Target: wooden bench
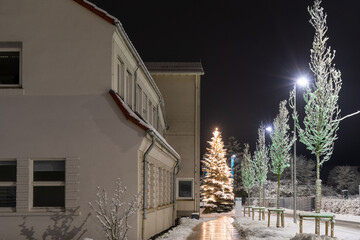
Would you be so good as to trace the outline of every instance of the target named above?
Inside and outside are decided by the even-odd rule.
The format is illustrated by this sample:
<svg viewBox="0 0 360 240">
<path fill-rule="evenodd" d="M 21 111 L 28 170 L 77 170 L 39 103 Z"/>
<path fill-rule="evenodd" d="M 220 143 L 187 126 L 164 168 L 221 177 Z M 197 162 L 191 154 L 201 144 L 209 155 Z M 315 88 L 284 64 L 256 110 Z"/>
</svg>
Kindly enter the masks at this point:
<svg viewBox="0 0 360 240">
<path fill-rule="evenodd" d="M 281 226 L 284 227 L 284 213 L 285 209 L 279 208 L 281 209 L 274 209 L 276 208 L 270 209 L 269 207 L 268 212 L 268 227 L 270 227 L 270 218 L 271 212 L 273 212 L 280 213 L 281 217 Z"/>
<path fill-rule="evenodd" d="M 259 212 L 259 221 L 261 221 L 261 214 L 262 216 L 262 220 L 265 220 L 265 207 L 252 207 L 252 220 L 254 220 L 254 214 L 255 210 L 258 210 Z"/>
<path fill-rule="evenodd" d="M 334 237 L 334 227 L 335 219 L 334 221 L 335 216 L 334 214 L 330 214 L 312 213 L 301 213 L 299 214 L 300 220 L 300 233 L 304 232 L 303 231 L 303 220 L 306 219 L 315 219 L 315 222 L 318 221 L 324 220 L 325 222 L 325 235 L 328 236 L 328 229 L 329 221 L 331 224 L 331 237 Z M 321 235 L 320 234 L 320 232 L 316 232 L 316 222 L 315 225 L 315 234 Z"/>
<path fill-rule="evenodd" d="M 244 206 L 244 217 L 246 213 L 246 209 L 248 209 L 248 215 L 250 218 L 250 212 L 252 208 L 252 206 Z"/>
</svg>

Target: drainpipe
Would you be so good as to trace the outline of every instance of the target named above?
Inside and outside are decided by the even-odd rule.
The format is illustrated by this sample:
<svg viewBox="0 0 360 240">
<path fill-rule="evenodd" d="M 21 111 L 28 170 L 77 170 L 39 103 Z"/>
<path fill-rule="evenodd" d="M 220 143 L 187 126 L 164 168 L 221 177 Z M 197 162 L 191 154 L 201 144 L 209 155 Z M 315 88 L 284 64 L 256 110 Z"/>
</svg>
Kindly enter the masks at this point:
<svg viewBox="0 0 360 240">
<path fill-rule="evenodd" d="M 146 210 L 146 180 L 147 176 L 146 167 L 147 157 L 150 152 L 154 146 L 156 141 L 156 136 L 154 135 L 152 130 L 148 130 L 147 133 L 152 137 L 152 141 L 150 146 L 148 148 L 144 154 L 143 159 L 143 216 L 142 231 L 143 239 L 145 239 L 145 228 Z"/>
</svg>

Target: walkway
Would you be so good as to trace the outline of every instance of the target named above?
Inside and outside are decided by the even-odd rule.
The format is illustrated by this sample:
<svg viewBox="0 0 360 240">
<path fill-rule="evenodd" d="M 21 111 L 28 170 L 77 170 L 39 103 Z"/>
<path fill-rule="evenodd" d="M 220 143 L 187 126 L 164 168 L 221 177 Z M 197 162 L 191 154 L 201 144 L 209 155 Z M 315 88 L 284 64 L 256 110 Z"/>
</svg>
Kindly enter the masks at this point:
<svg viewBox="0 0 360 240">
<path fill-rule="evenodd" d="M 233 220 L 234 219 L 228 216 L 221 216 L 214 220 L 207 221 L 200 224 L 195 227 L 192 234 L 186 239 L 189 240 L 237 240 L 241 239 L 241 237 L 238 231 L 234 228 L 232 224 Z"/>
</svg>

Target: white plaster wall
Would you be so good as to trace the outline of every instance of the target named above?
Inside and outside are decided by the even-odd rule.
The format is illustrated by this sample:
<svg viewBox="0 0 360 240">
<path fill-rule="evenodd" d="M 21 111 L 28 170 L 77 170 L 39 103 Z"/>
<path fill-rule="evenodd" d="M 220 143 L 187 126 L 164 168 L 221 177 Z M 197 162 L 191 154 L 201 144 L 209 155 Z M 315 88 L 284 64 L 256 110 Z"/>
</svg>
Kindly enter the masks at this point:
<svg viewBox="0 0 360 240">
<path fill-rule="evenodd" d="M 119 176 L 128 190 L 125 200 L 129 200 L 133 194 L 137 193 L 138 187 L 137 173 L 138 169 L 138 150 L 144 136 L 145 132 L 132 123 L 126 120 L 122 113 L 108 94 L 102 95 L 70 96 L 63 97 L 57 96 L 50 97 L 34 96 L 14 96 L 0 97 L 0 108 L 2 112 L 0 119 L 1 132 L 0 137 L 0 159 L 9 158 L 51 158 L 76 157 L 80 158 L 80 179 L 79 206 L 80 216 L 75 216 L 68 231 L 73 227 L 79 227 L 82 223 L 86 224 L 80 229 L 86 231 L 84 235 L 95 239 L 102 239 L 102 233 L 94 214 L 86 220 L 87 215 L 91 212 L 87 202 L 96 200 L 96 186 L 104 187 L 111 193 L 115 186 L 115 182 Z M 39 238 L 45 232 L 47 227 L 54 227 L 54 223 L 47 214 L 38 213 L 37 217 L 25 214 L 19 215 L 15 213 L 0 213 L 0 239 L 27 239 L 21 235 L 21 224 L 25 221 L 21 218 L 26 216 L 25 223 L 26 228 L 33 228 L 35 237 Z M 137 219 L 134 215 L 130 221 L 133 228 L 129 234 L 129 239 L 136 239 Z"/>
<path fill-rule="evenodd" d="M 25 95 L 65 95 L 88 94 L 98 94 L 108 91 L 111 87 L 111 64 L 112 36 L 116 27 L 72 0 L 0 0 L 0 42 L 14 41 L 23 43 L 22 56 L 22 81 Z"/>
</svg>

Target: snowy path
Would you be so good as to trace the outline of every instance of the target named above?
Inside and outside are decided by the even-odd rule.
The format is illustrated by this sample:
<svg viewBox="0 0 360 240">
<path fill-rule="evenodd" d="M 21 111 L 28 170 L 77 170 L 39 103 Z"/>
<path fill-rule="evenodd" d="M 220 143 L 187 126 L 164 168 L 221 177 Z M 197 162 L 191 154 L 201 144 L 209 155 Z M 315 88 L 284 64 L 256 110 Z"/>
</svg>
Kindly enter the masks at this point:
<svg viewBox="0 0 360 240">
<path fill-rule="evenodd" d="M 207 221 L 200 224 L 195 227 L 192 234 L 186 239 L 189 240 L 239 240 L 242 238 L 241 237 L 238 231 L 233 227 L 232 222 L 235 220 L 231 217 L 227 216 L 221 216 L 214 220 Z"/>
</svg>

